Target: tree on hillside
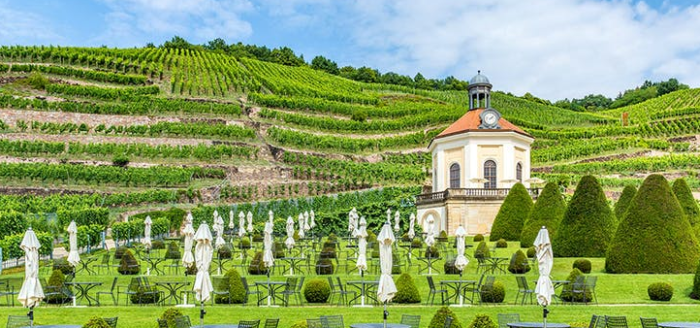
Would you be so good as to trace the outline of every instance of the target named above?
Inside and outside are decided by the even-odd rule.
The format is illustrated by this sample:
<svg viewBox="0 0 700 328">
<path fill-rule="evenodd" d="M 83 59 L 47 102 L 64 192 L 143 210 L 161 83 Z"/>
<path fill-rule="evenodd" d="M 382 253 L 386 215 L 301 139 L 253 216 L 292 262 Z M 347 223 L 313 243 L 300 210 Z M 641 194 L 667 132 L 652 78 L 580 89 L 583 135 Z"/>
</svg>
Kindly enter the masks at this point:
<svg viewBox="0 0 700 328">
<path fill-rule="evenodd" d="M 631 185 L 627 185 L 623 190 L 621 195 L 616 203 L 614 207 L 614 212 L 618 222 L 622 219 L 631 202 L 637 191 L 635 187 Z"/>
<path fill-rule="evenodd" d="M 697 227 L 700 222 L 700 209 L 686 181 L 682 178 L 677 178 L 674 182 L 672 186 L 673 193 L 674 193 L 680 204 L 684 214 L 691 226 Z"/>
<path fill-rule="evenodd" d="M 174 36 L 171 40 L 167 41 L 166 40 L 162 46 L 163 48 L 182 49 L 193 49 L 197 47 L 187 41 L 183 38 L 179 36 Z"/>
<path fill-rule="evenodd" d="M 612 211 L 608 205 L 605 195 L 597 179 L 592 176 L 583 176 L 579 182 L 573 196 L 568 205 L 567 209 L 552 243 L 555 256 L 568 257 L 604 257 L 616 228 L 616 220 Z"/>
<path fill-rule="evenodd" d="M 688 221 L 685 217 L 680 204 L 673 193 L 666 179 L 662 175 L 655 174 L 647 177 L 634 198 L 623 219 L 619 224 L 617 231 L 608 248 L 605 265 L 607 273 L 693 273 L 700 258 L 700 247 Z"/>
<path fill-rule="evenodd" d="M 532 199 L 524 185 L 520 183 L 516 183 L 511 189 L 500 208 L 492 226 L 491 231 L 490 240 L 495 241 L 500 239 L 504 239 L 510 241 L 515 241 L 519 239 L 522 231 L 523 225 L 526 220 L 533 205 Z"/>
<path fill-rule="evenodd" d="M 304 60 L 303 55 L 297 56 L 291 48 L 287 47 L 275 48 L 277 49 L 272 50 L 272 62 L 284 65 L 291 66 L 302 66 L 306 64 Z"/>
<path fill-rule="evenodd" d="M 321 70 L 334 75 L 338 75 L 340 72 L 337 63 L 323 56 L 317 56 L 312 59 L 311 64 L 311 68 L 318 70 Z"/>
<path fill-rule="evenodd" d="M 558 185 L 553 182 L 549 182 L 545 187 L 532 208 L 524 225 L 520 237 L 521 247 L 531 247 L 541 227 L 546 226 L 551 239 L 554 237 L 566 210 L 566 205 Z"/>
</svg>

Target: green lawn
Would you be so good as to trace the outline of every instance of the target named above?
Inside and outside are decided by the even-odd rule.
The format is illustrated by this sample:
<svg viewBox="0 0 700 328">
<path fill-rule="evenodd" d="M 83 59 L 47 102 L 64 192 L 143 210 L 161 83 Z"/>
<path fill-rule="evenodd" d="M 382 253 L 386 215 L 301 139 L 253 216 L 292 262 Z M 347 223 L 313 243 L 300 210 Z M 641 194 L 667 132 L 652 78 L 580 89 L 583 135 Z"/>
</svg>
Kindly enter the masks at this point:
<svg viewBox="0 0 700 328">
<path fill-rule="evenodd" d="M 640 327 L 638 317 L 656 317 L 661 321 L 699 321 L 700 302 L 688 298 L 693 282 L 693 274 L 671 275 L 632 275 L 628 274 L 612 275 L 603 273 L 604 258 L 592 258 L 593 269 L 591 274 L 599 277 L 596 291 L 600 305 L 551 305 L 550 321 L 572 323 L 581 326 L 588 322 L 592 314 L 627 315 L 632 327 Z M 293 323 L 309 318 L 332 314 L 344 314 L 346 324 L 361 322 L 379 322 L 382 317 L 381 307 L 365 308 L 354 308 L 330 305 L 308 305 L 285 308 L 260 308 L 250 304 L 244 307 L 240 305 L 207 305 L 206 323 L 234 323 L 242 319 L 263 318 L 280 318 L 280 327 L 290 327 Z M 82 324 L 92 315 L 105 316 L 119 316 L 119 327 L 156 327 L 155 320 L 168 306 L 124 306 L 124 299 L 122 295 L 119 307 L 112 306 L 110 301 L 108 306 L 84 308 L 69 308 L 43 304 L 35 310 L 37 324 L 62 323 Z M 541 320 L 541 307 L 537 305 L 512 305 L 518 288 L 513 274 L 496 274 L 496 279 L 506 285 L 506 301 L 502 304 L 478 305 L 453 309 L 460 321 L 468 323 L 476 314 L 485 313 L 495 319 L 497 313 L 513 312 L 521 314 L 522 321 Z M 390 321 L 399 322 L 401 314 L 420 314 L 423 318 L 421 327 L 426 327 L 439 306 L 390 304 Z M 672 302 L 662 303 L 649 300 L 646 290 L 648 285 L 655 282 L 668 282 L 675 288 Z M 114 270 L 111 274 L 89 275 L 81 271 L 74 281 L 98 281 L 104 284 L 93 291 L 107 290 L 116 274 Z M 553 279 L 565 279 L 571 270 L 571 266 L 575 258 L 556 258 L 552 274 Z M 427 297 L 429 290 L 426 278 L 413 268 L 411 273 L 424 301 Z M 4 298 L 0 298 L 0 312 L 3 316 L 11 314 L 23 314 L 27 311 L 19 306 L 6 307 Z M 186 277 L 181 275 L 150 276 L 151 282 L 162 280 L 176 280 L 195 281 L 193 276 Z M 499 249 L 492 256 L 508 257 L 519 248 L 517 243 L 509 243 L 509 249 Z M 476 261 L 472 260 L 465 271 L 464 278 L 475 280 L 480 276 L 476 274 Z M 199 308 L 188 308 L 183 311 L 191 317 L 194 323 L 198 322 Z M 347 275 L 343 272 L 338 275 L 344 281 L 361 279 L 356 272 Z M 2 278 L 23 275 L 20 270 L 5 270 Z M 456 275 L 434 275 L 436 283 L 442 280 L 457 279 Z M 250 282 L 266 280 L 266 276 L 251 276 L 246 274 Z M 131 276 L 118 276 L 120 285 L 127 285 Z M 533 270 L 527 274 L 529 282 L 536 281 L 537 275 Z M 326 276 L 306 275 L 307 280 L 317 278 L 326 279 Z M 272 280 L 284 280 L 283 276 L 276 273 Z M 376 275 L 368 274 L 365 279 L 376 279 Z M 43 272 L 40 276 L 48 278 L 48 273 Z M 436 267 L 442 268 L 442 261 Z M 467 253 L 474 252 L 472 247 Z M 95 256 L 101 256 L 99 251 Z"/>
</svg>

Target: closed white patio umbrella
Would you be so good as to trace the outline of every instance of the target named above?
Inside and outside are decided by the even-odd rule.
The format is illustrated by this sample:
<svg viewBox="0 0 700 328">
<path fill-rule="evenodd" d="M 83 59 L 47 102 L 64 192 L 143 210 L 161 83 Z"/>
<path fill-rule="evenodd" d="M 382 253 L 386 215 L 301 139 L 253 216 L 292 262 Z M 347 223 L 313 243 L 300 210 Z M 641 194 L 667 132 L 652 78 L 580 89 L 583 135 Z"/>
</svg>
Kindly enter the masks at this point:
<svg viewBox="0 0 700 328">
<path fill-rule="evenodd" d="M 410 217 L 409 218 L 409 227 L 408 236 L 412 241 L 415 236 L 415 220 L 416 218 L 414 213 L 411 213 Z"/>
<path fill-rule="evenodd" d="M 247 221 L 248 223 L 247 228 L 247 232 L 252 234 L 253 232 L 253 223 L 252 225 L 253 219 L 253 215 L 251 211 L 248 211 L 247 216 Z"/>
<path fill-rule="evenodd" d="M 315 219 L 315 213 L 312 209 L 310 212 L 310 220 L 311 220 L 310 224 L 310 228 L 312 229 L 316 226 Z"/>
<path fill-rule="evenodd" d="M 206 222 L 202 222 L 194 235 L 194 239 L 197 243 L 195 249 L 195 257 L 197 268 L 197 272 L 195 282 L 193 288 L 196 300 L 200 302 L 201 306 L 200 313 L 200 325 L 202 325 L 205 312 L 204 309 L 204 302 L 210 299 L 213 288 L 209 274 L 209 270 L 213 254 L 212 239 L 212 235 L 209 227 Z"/>
<path fill-rule="evenodd" d="M 264 248 L 263 255 L 263 262 L 265 265 L 267 272 L 268 288 L 272 288 L 269 286 L 270 276 L 274 263 L 274 257 L 272 252 L 273 240 L 272 236 L 273 230 L 273 224 L 271 221 L 267 221 L 263 230 L 264 234 L 263 244 Z M 267 301 L 267 306 L 271 306 L 271 292 L 268 292 Z"/>
<path fill-rule="evenodd" d="M 545 328 L 547 323 L 547 316 L 548 312 L 547 307 L 551 303 L 552 295 L 554 295 L 554 288 L 550 276 L 553 265 L 553 254 L 548 231 L 544 225 L 540 230 L 534 242 L 534 245 L 538 262 L 539 276 L 535 290 L 535 292 L 539 304 L 543 306 L 543 324 Z"/>
<path fill-rule="evenodd" d="M 366 251 L 367 245 L 367 241 L 366 239 L 368 235 L 366 228 L 367 223 L 364 217 L 362 217 L 359 223 L 359 227 L 357 235 L 358 241 L 358 255 L 356 265 L 362 276 L 367 269 Z"/>
<path fill-rule="evenodd" d="M 230 210 L 229 213 L 229 220 L 228 227 L 229 229 L 233 229 L 235 228 L 234 219 L 234 214 L 233 210 Z"/>
<path fill-rule="evenodd" d="M 192 225 L 193 219 L 192 214 L 188 212 L 185 221 L 185 227 L 182 232 L 184 236 L 184 250 L 182 259 L 182 263 L 185 268 L 185 273 L 187 270 L 195 261 L 194 256 L 192 252 L 193 243 L 195 232 Z"/>
<path fill-rule="evenodd" d="M 147 216 L 144 222 L 144 238 L 142 242 L 142 243 L 147 250 L 150 250 L 152 246 L 151 235 L 151 231 L 152 221 L 150 217 L 151 216 Z"/>
<path fill-rule="evenodd" d="M 216 216 L 214 222 L 213 230 L 216 232 L 215 248 L 218 249 L 224 246 L 225 245 L 225 241 L 223 238 L 224 225 L 224 221 L 222 217 L 220 216 Z"/>
<path fill-rule="evenodd" d="M 400 212 L 397 210 L 394 214 L 394 219 L 395 221 L 394 230 L 397 234 L 398 233 L 400 229 Z"/>
<path fill-rule="evenodd" d="M 243 211 L 239 212 L 239 226 L 238 235 L 241 239 L 246 234 L 245 221 L 245 215 Z"/>
<path fill-rule="evenodd" d="M 75 221 L 71 221 L 71 222 L 67 228 L 67 232 L 69 233 L 69 245 L 70 249 L 69 254 L 67 260 L 74 268 L 79 264 L 80 260 L 80 256 L 78 252 L 77 234 L 78 230 Z"/>
<path fill-rule="evenodd" d="M 348 214 L 348 231 L 350 236 L 356 237 L 355 226 L 356 228 L 355 222 L 355 218 L 356 208 L 355 210 L 354 206 Z"/>
<path fill-rule="evenodd" d="M 377 242 L 380 244 L 380 266 L 381 272 L 377 292 L 378 301 L 379 300 L 384 303 L 384 321 L 385 327 L 388 314 L 386 309 L 388 301 L 392 300 L 397 291 L 396 287 L 391 274 L 393 266 L 392 249 L 392 245 L 395 240 L 391 227 L 390 222 L 386 222 L 383 226 L 377 238 Z"/>
<path fill-rule="evenodd" d="M 427 220 L 426 232 L 426 236 L 425 243 L 429 246 L 431 246 L 435 244 L 434 230 L 434 219 L 432 215 L 428 215 Z"/>
<path fill-rule="evenodd" d="M 310 230 L 311 226 L 310 228 L 309 220 L 310 222 L 310 216 L 308 211 L 305 211 L 304 214 L 304 228 L 305 232 Z"/>
<path fill-rule="evenodd" d="M 465 243 L 466 231 L 462 225 L 460 224 L 455 233 L 456 239 L 457 256 L 456 256 L 454 264 L 455 268 L 460 271 L 460 281 L 461 281 L 464 268 L 468 265 L 469 262 L 465 255 Z M 459 306 L 463 306 L 463 293 L 459 292 Z"/>
<path fill-rule="evenodd" d="M 295 241 L 293 237 L 294 231 L 294 221 L 292 217 L 288 216 L 286 223 L 286 227 L 287 239 L 285 240 L 285 244 L 289 251 L 291 252 L 291 251 L 295 245 Z"/>
<path fill-rule="evenodd" d="M 36 235 L 30 226 L 25 233 L 22 241 L 20 247 L 25 253 L 25 278 L 18 294 L 18 300 L 24 307 L 28 307 L 30 311 L 28 315 L 30 320 L 30 326 L 33 326 L 33 308 L 39 305 L 44 297 L 43 290 L 38 277 L 39 265 L 39 249 L 41 246 Z"/>
<path fill-rule="evenodd" d="M 302 213 L 301 212 L 298 216 L 298 221 L 299 227 L 298 232 L 299 238 L 305 238 L 304 221 L 304 217 Z"/>
</svg>

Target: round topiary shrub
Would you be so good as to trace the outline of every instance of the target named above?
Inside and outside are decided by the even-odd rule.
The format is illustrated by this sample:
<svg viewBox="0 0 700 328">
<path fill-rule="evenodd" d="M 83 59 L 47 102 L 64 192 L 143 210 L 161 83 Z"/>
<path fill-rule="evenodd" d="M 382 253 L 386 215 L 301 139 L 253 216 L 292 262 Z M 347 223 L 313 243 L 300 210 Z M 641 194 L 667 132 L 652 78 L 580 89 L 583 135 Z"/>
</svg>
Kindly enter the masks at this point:
<svg viewBox="0 0 700 328">
<path fill-rule="evenodd" d="M 496 243 L 496 248 L 507 248 L 508 246 L 508 244 L 506 240 L 501 238 Z"/>
<path fill-rule="evenodd" d="M 700 259 L 700 247 L 690 224 L 685 216 L 679 203 L 663 175 L 653 174 L 646 178 L 632 201 L 609 246 L 605 263 L 605 270 L 609 273 L 692 273 Z"/>
<path fill-rule="evenodd" d="M 446 231 L 445 230 L 441 230 L 437 238 L 437 241 L 440 242 L 447 242 L 448 240 L 448 236 Z"/>
<path fill-rule="evenodd" d="M 180 309 L 176 308 L 172 307 L 174 308 L 169 308 L 164 311 L 160 318 L 160 319 L 165 320 L 167 321 L 168 325 L 168 327 L 173 328 L 175 328 L 175 318 L 183 315 L 182 311 Z"/>
<path fill-rule="evenodd" d="M 334 247 L 326 247 L 328 248 L 324 248 L 319 255 L 319 257 L 325 259 L 329 259 L 336 258 L 337 256 L 336 251 Z"/>
<path fill-rule="evenodd" d="M 536 250 L 534 246 L 530 246 L 527 250 L 526 254 L 528 258 L 532 258 L 536 257 Z"/>
<path fill-rule="evenodd" d="M 477 314 L 473 321 L 472 321 L 468 327 L 471 328 L 498 328 L 498 326 L 488 315 L 484 314 Z"/>
<path fill-rule="evenodd" d="M 84 328 L 111 328 L 109 324 L 102 318 L 97 316 L 93 316 L 81 327 Z"/>
<path fill-rule="evenodd" d="M 225 279 L 222 280 L 222 286 L 219 286 L 221 290 L 229 289 L 229 294 L 225 295 L 216 295 L 215 300 L 216 304 L 226 304 L 230 303 L 237 304 L 244 304 L 246 294 L 244 285 L 242 283 L 240 275 L 236 269 L 229 269 L 224 276 Z"/>
<path fill-rule="evenodd" d="M 276 259 L 280 258 L 284 258 L 286 256 L 285 253 L 285 248 L 284 244 L 280 241 L 276 241 L 274 244 L 273 249 L 273 257 Z"/>
<path fill-rule="evenodd" d="M 337 242 L 328 240 L 323 243 L 323 247 L 321 248 L 325 249 L 328 248 L 332 248 L 334 251 L 336 248 Z"/>
<path fill-rule="evenodd" d="M 429 246 L 428 248 L 427 246 L 424 255 L 424 257 L 429 258 L 439 258 L 440 256 L 438 249 L 434 246 Z"/>
<path fill-rule="evenodd" d="M 418 238 L 414 238 L 411 242 L 411 248 L 416 249 L 422 248 L 423 244 L 423 242 Z"/>
<path fill-rule="evenodd" d="M 650 299 L 656 301 L 670 301 L 673 295 L 673 288 L 670 284 L 663 282 L 656 282 L 658 283 L 653 283 L 649 285 L 647 291 Z"/>
<path fill-rule="evenodd" d="M 319 275 L 329 275 L 333 274 L 334 270 L 334 266 L 332 260 L 328 258 L 319 258 L 319 259 L 316 264 L 315 269 L 316 273 Z"/>
<path fill-rule="evenodd" d="M 334 233 L 330 233 L 327 238 L 328 241 L 331 241 L 336 242 L 337 240 L 337 235 Z"/>
<path fill-rule="evenodd" d="M 558 186 L 555 182 L 550 182 L 545 187 L 537 198 L 537 201 L 532 208 L 524 225 L 520 237 L 520 243 L 522 248 L 532 246 L 534 241 L 542 226 L 546 227 L 549 233 L 551 240 L 556 234 L 557 230 L 566 210 L 566 204 Z"/>
<path fill-rule="evenodd" d="M 217 254 L 218 258 L 223 259 L 231 259 L 232 257 L 232 250 L 226 245 L 224 245 L 217 250 Z"/>
<path fill-rule="evenodd" d="M 129 249 L 123 255 L 120 261 L 120 266 L 116 269 L 120 274 L 127 275 L 135 275 L 139 274 L 140 270 L 140 265 L 133 255 Z"/>
<path fill-rule="evenodd" d="M 453 259 L 447 259 L 444 264 L 443 269 L 444 267 L 444 273 L 447 274 L 458 274 L 460 273 L 458 269 L 455 266 L 455 260 Z"/>
<path fill-rule="evenodd" d="M 477 246 L 473 254 L 474 258 L 480 259 L 489 258 L 491 257 L 490 250 L 487 244 L 483 239 Z"/>
<path fill-rule="evenodd" d="M 174 241 L 168 242 L 168 246 L 167 251 L 165 257 L 167 259 L 179 259 L 182 257 L 181 254 L 178 243 Z"/>
<path fill-rule="evenodd" d="M 258 233 L 255 233 L 253 236 L 253 242 L 263 242 L 264 240 L 264 239 L 262 235 Z"/>
<path fill-rule="evenodd" d="M 238 244 L 238 248 L 241 249 L 250 249 L 251 247 L 251 243 L 249 239 L 245 238 L 241 238 Z"/>
<path fill-rule="evenodd" d="M 500 208 L 491 228 L 490 240 L 497 240 L 502 238 L 509 241 L 516 241 L 520 239 L 524 223 L 527 219 L 533 204 L 532 198 L 527 190 L 522 183 L 516 183 L 511 189 Z"/>
<path fill-rule="evenodd" d="M 495 281 L 491 287 L 487 286 L 483 286 L 481 296 L 482 302 L 487 303 L 502 303 L 505 298 L 505 286 L 499 281 Z"/>
<path fill-rule="evenodd" d="M 161 294 L 155 286 L 145 287 L 147 286 L 140 286 L 136 292 L 136 293 L 129 295 L 132 304 L 155 304 L 159 302 Z"/>
<path fill-rule="evenodd" d="M 402 273 L 396 281 L 396 285 L 397 291 L 393 299 L 393 302 L 398 303 L 421 303 L 421 297 L 419 292 L 415 284 L 413 279 L 410 274 L 406 273 Z"/>
<path fill-rule="evenodd" d="M 615 204 L 614 209 L 614 213 L 618 221 L 618 222 L 622 220 L 632 200 L 636 194 L 637 190 L 634 186 L 630 185 L 624 186 L 624 188 L 618 200 Z"/>
<path fill-rule="evenodd" d="M 573 262 L 572 268 L 574 268 L 579 269 L 582 273 L 586 274 L 590 274 L 592 265 L 589 259 L 578 259 Z"/>
<path fill-rule="evenodd" d="M 165 243 L 161 240 L 154 240 L 151 245 L 151 249 L 165 249 Z"/>
<path fill-rule="evenodd" d="M 330 295 L 331 289 L 329 284 L 326 279 L 312 279 L 305 283 L 303 290 L 303 294 L 305 298 L 308 303 L 326 303 Z"/>
<path fill-rule="evenodd" d="M 592 176 L 583 176 L 579 182 L 566 210 L 555 236 L 551 240 L 555 257 L 604 257 L 616 229 L 616 220 L 608 204 L 607 199 L 597 179 Z"/>
<path fill-rule="evenodd" d="M 531 269 L 527 258 L 525 254 L 522 250 L 518 250 L 512 255 L 508 269 L 509 272 L 516 274 L 523 274 L 529 272 Z"/>
<path fill-rule="evenodd" d="M 474 236 L 473 241 L 474 242 L 479 242 L 484 241 L 484 236 L 482 234 L 478 234 Z"/>
<path fill-rule="evenodd" d="M 267 274 L 268 269 L 266 267 L 263 261 L 263 252 L 261 251 L 257 251 L 259 252 L 256 252 L 253 258 L 252 258 L 248 268 L 248 273 L 252 275 L 263 275 Z"/>
<path fill-rule="evenodd" d="M 461 328 L 462 326 L 457 317 L 455 313 L 448 307 L 444 306 L 440 307 L 432 318 L 428 327 L 431 328 L 445 328 L 445 323 L 447 316 L 452 317 L 453 320 L 450 328 Z"/>
</svg>

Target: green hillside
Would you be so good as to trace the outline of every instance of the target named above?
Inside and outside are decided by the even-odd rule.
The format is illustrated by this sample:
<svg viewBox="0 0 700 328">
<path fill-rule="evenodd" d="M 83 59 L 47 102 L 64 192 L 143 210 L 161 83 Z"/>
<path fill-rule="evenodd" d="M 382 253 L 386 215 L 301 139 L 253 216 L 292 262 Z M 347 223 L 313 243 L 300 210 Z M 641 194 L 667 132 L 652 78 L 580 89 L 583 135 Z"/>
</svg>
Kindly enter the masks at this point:
<svg viewBox="0 0 700 328">
<path fill-rule="evenodd" d="M 430 159 L 425 152 L 430 140 L 467 111 L 467 92 L 418 90 L 400 86 L 357 82 L 306 67 L 292 67 L 208 51 L 156 48 L 127 49 L 3 46 L 0 52 L 0 179 L 6 194 L 29 188 L 47 188 L 53 192 L 97 192 L 106 195 L 143 195 L 155 189 L 170 196 L 134 198 L 127 205 L 199 202 L 212 203 L 291 198 L 392 186 L 420 186 L 428 182 Z M 536 176 L 568 185 L 588 173 L 596 174 L 606 189 L 620 189 L 627 183 L 641 183 L 640 172 L 687 176 L 691 188 L 700 187 L 696 172 L 700 167 L 695 136 L 700 130 L 700 88 L 679 91 L 632 106 L 596 113 L 576 112 L 532 102 L 500 92 L 493 93 L 492 106 L 536 138 L 531 157 Z"/>
</svg>

